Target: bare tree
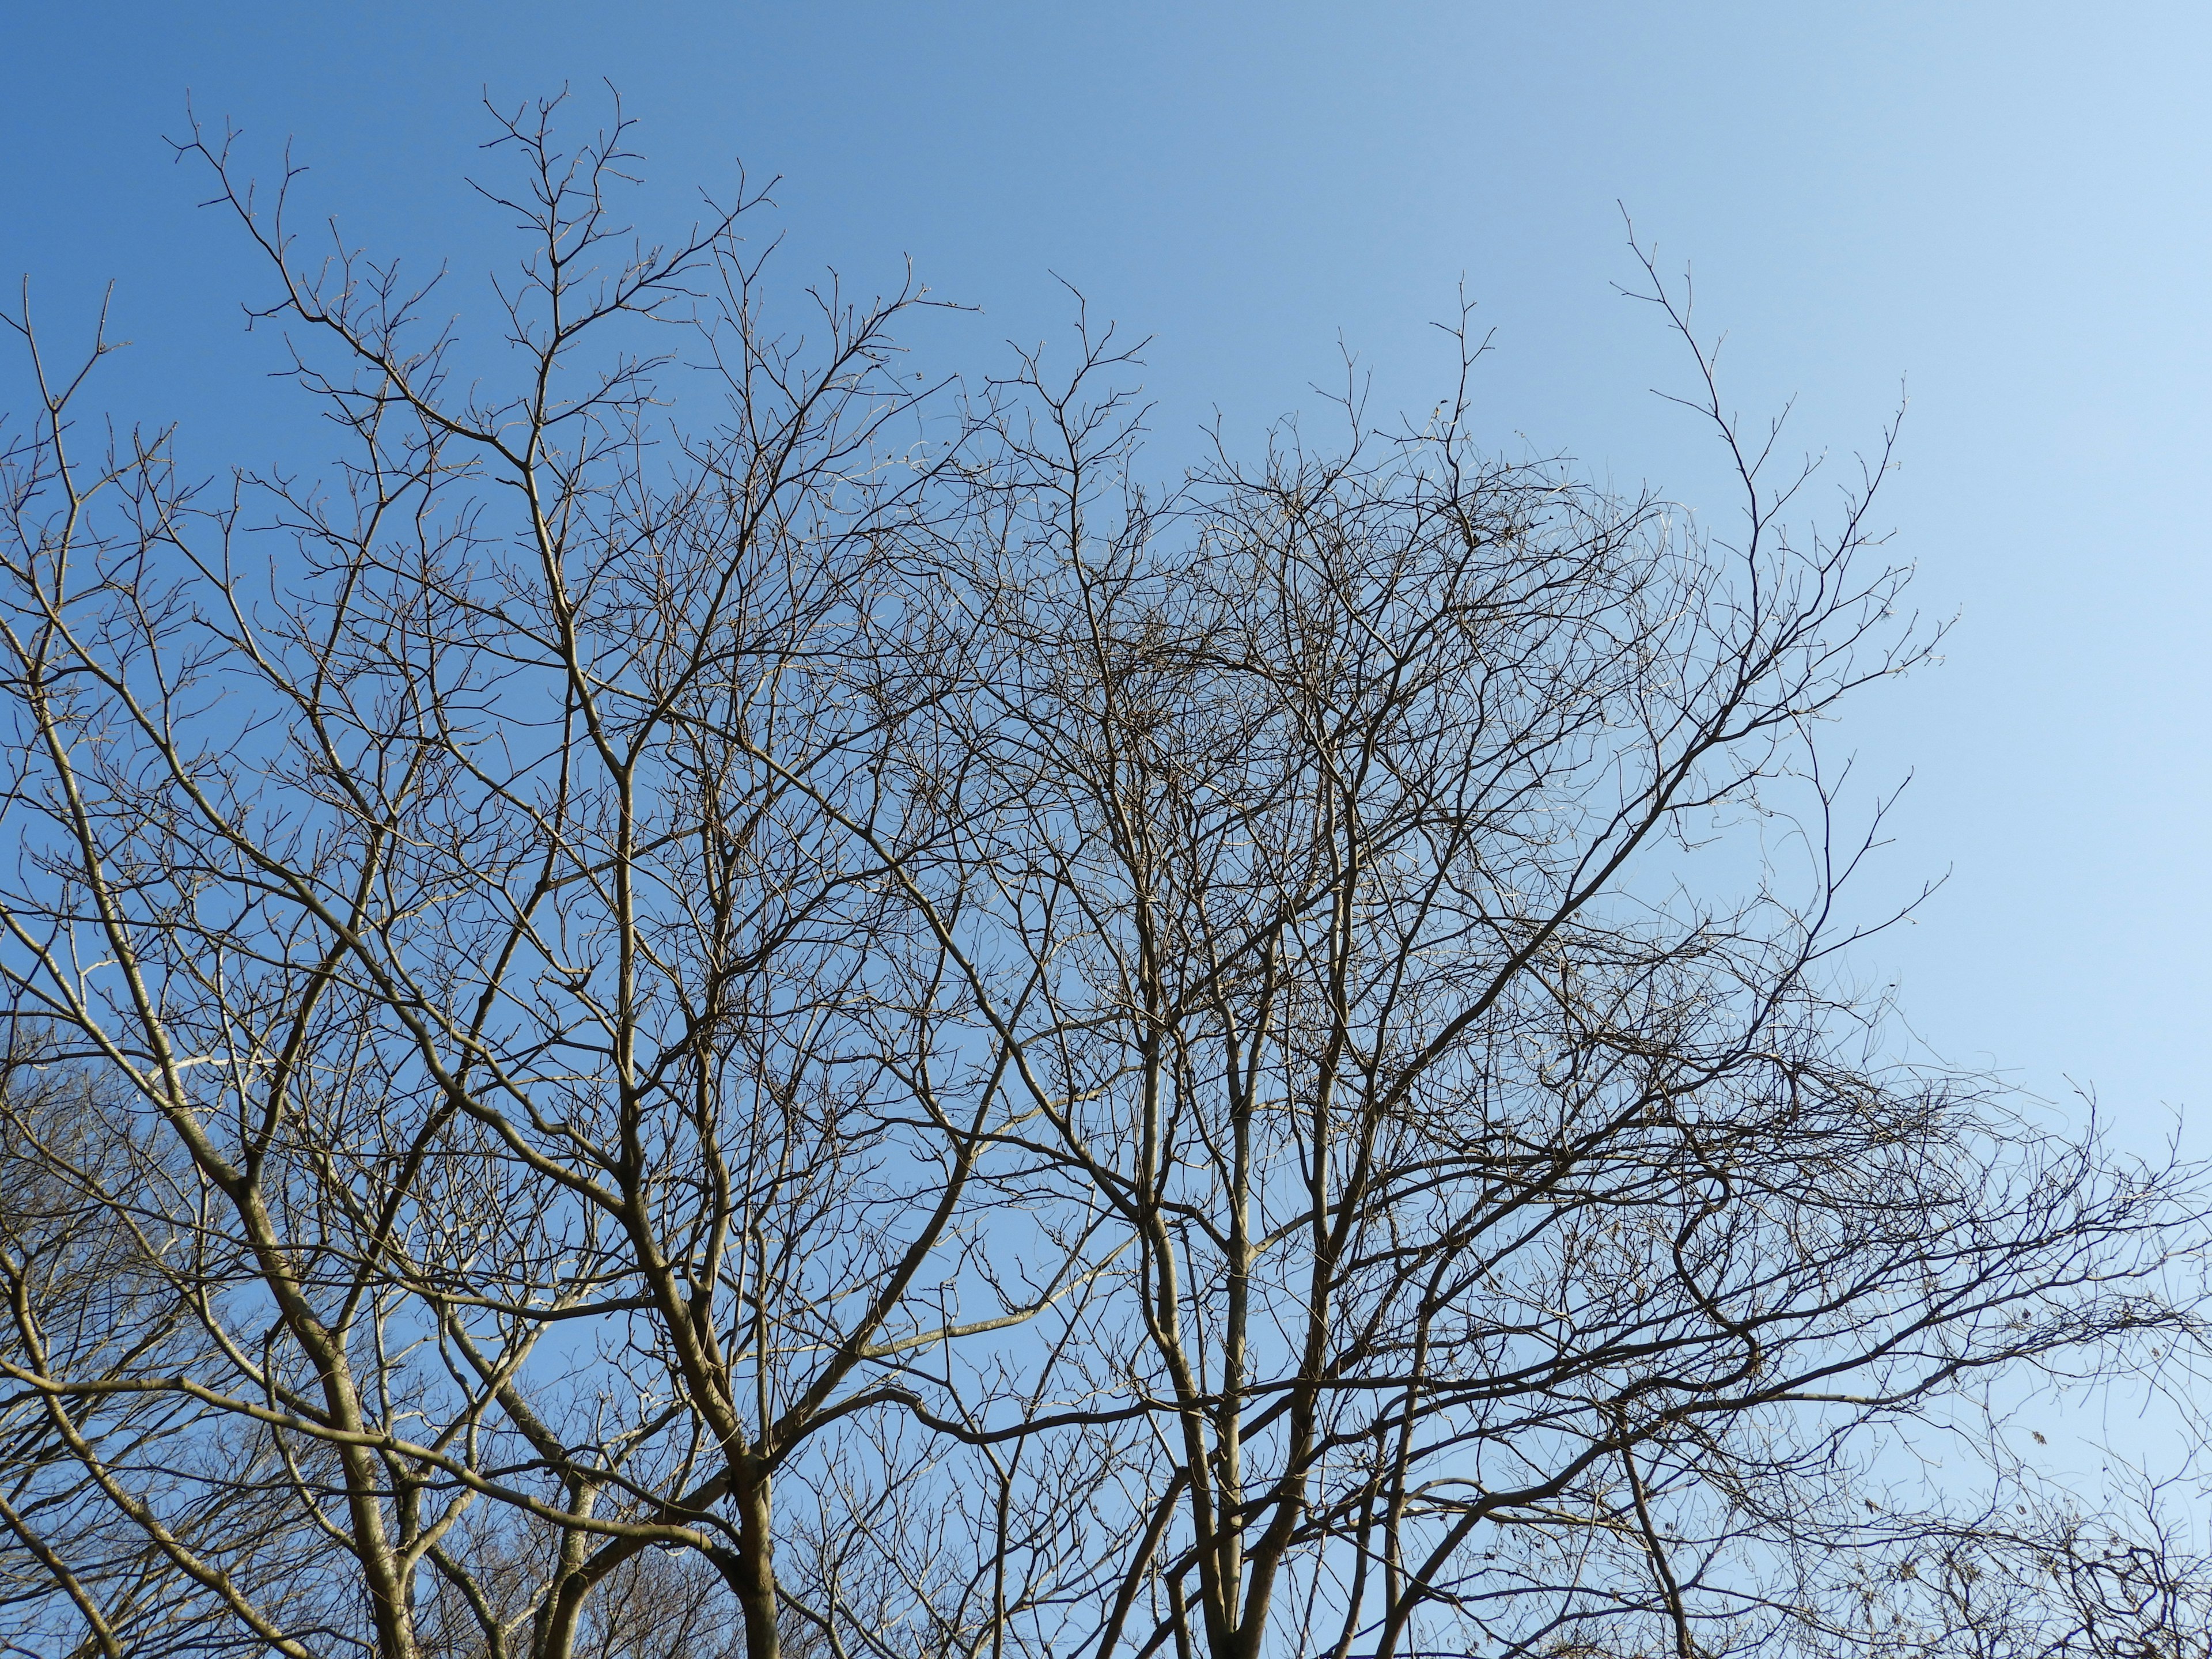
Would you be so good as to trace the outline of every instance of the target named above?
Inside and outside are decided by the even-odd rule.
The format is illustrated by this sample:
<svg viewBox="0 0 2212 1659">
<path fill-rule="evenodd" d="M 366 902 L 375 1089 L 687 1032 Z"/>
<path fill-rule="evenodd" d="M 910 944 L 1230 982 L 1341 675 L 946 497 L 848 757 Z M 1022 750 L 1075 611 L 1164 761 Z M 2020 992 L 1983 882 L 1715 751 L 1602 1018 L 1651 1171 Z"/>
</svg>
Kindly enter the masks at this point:
<svg viewBox="0 0 2212 1659">
<path fill-rule="evenodd" d="M 14 1019 L 125 1105 L 97 1162 L 15 1120 L 25 1146 L 168 1295 L 156 1323 L 191 1334 L 173 1373 L 143 1376 L 61 1340 L 22 1274 L 7 1372 L 88 1485 L 218 1619 L 267 1651 L 420 1653 L 432 1601 L 450 1652 L 569 1654 L 592 1597 L 625 1595 L 651 1553 L 686 1552 L 718 1574 L 757 1659 L 779 1644 L 772 1480 L 807 1484 L 814 1447 L 859 1455 L 845 1428 L 937 1346 L 1029 1318 L 1073 1288 L 1063 1274 L 1006 1301 L 981 1219 L 1000 1199 L 1003 1065 L 964 1042 L 970 998 L 878 861 L 841 827 L 860 821 L 940 908 L 958 909 L 963 873 L 929 861 L 949 828 L 884 754 L 931 684 L 897 643 L 912 562 L 933 540 L 961 421 L 899 372 L 886 330 L 920 294 L 860 307 L 819 290 L 808 342 L 765 321 L 737 203 L 673 246 L 628 246 L 606 198 L 628 161 L 623 125 L 570 155 L 553 148 L 548 105 L 501 124 L 526 188 L 490 199 L 519 217 L 532 251 L 505 295 L 512 394 L 453 374 L 456 335 L 415 326 L 427 295 L 336 242 L 319 260 L 233 171 L 226 143 L 187 143 L 276 276 L 297 377 L 349 447 L 327 477 L 247 477 L 212 494 L 179 480 L 162 433 L 80 454 L 69 410 L 84 375 L 57 376 L 23 315 L 37 400 L 7 459 L 8 814 L 21 854 L 1 899 Z M 652 387 L 672 326 L 722 398 L 719 424 L 658 432 Z M 194 1468 L 95 1428 L 142 1394 L 198 1424 Z M 265 1585 L 248 1534 L 185 1521 L 289 1505 L 288 1559 Z M 248 526 L 286 550 L 249 579 Z"/>
<path fill-rule="evenodd" d="M 973 389 L 914 375 L 891 337 L 921 292 L 858 306 L 822 287 L 801 329 L 768 293 L 745 194 L 670 245 L 634 243 L 616 216 L 625 125 L 564 153 L 548 104 L 501 120 L 527 258 L 501 289 L 503 350 L 425 322 L 430 294 L 337 240 L 312 254 L 210 135 L 183 145 L 267 260 L 296 379 L 342 445 L 325 471 L 186 481 L 163 432 L 81 443 L 85 362 L 60 372 L 21 312 L 33 395 L 7 451 L 0 637 L 13 867 L 0 881 L 9 1034 L 3 1604 L 24 1641 L 91 1652 L 420 1656 L 1194 1654 L 2129 1653 L 2112 1632 L 2179 1626 L 2204 1583 L 2178 1543 L 2070 1516 L 2001 1522 L 1990 1480 L 1915 1492 L 1909 1459 L 2001 1429 L 2006 1389 L 2185 1364 L 2199 1334 L 2191 1171 L 2131 1162 L 1972 1076 L 1905 1062 L 1845 976 L 1845 888 L 1881 821 L 1847 833 L 1820 726 L 1850 695 L 1926 657 L 1868 523 L 1885 447 L 1821 537 L 1729 418 L 1687 317 L 1647 267 L 1743 490 L 1741 533 L 1473 447 L 1466 379 L 1427 424 L 1316 447 L 1293 430 L 1147 492 L 1110 331 L 1056 380 L 1036 356 Z"/>
<path fill-rule="evenodd" d="M 1994 1404 L 1991 1381 L 2150 1363 L 2196 1341 L 2189 1178 L 2024 1113 L 1982 1079 L 1887 1059 L 1878 1014 L 1840 988 L 1841 890 L 1880 827 L 1845 840 L 1817 730 L 1843 697 L 1923 660 L 1932 638 L 1896 618 L 1904 572 L 1870 556 L 1867 514 L 1887 452 L 1872 461 L 1832 536 L 1792 540 L 1785 513 L 1810 470 L 1775 487 L 1727 414 L 1689 322 L 1648 264 L 1651 298 L 1692 348 L 1707 419 L 1737 469 L 1745 513 L 1732 546 L 1650 501 L 1610 499 L 1553 466 L 1486 463 L 1462 436 L 1468 385 L 1420 429 L 1372 433 L 1348 399 L 1349 444 L 1317 453 L 1291 432 L 1257 470 L 1224 461 L 1165 501 L 1127 489 L 1125 411 L 1090 388 L 1114 354 L 1101 342 L 1066 382 L 1022 377 L 1039 419 L 1008 434 L 1006 526 L 963 574 L 994 648 L 956 744 L 997 787 L 970 793 L 975 860 L 1010 872 L 969 957 L 1023 965 L 1024 1002 L 994 1014 L 1035 1111 L 1022 1150 L 1057 1162 L 1127 1262 L 1122 1293 L 1089 1337 L 1148 1420 L 1073 1456 L 1127 1467 L 1119 1586 L 1048 1646 L 1188 1655 L 1753 1651 L 1837 1641 L 1868 1516 L 1895 1541 L 1894 1449 Z M 1933 1504 L 1921 1524 L 1954 1536 L 1959 1514 Z"/>
</svg>

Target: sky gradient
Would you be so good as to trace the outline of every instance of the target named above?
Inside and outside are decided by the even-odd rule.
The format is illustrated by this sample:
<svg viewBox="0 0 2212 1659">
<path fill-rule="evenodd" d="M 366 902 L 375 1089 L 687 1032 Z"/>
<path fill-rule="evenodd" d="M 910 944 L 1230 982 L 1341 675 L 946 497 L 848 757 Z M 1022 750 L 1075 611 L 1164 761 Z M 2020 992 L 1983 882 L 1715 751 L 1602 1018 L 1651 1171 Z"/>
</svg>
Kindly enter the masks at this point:
<svg viewBox="0 0 2212 1659">
<path fill-rule="evenodd" d="M 236 123 L 260 173 L 294 140 L 307 206 L 342 216 L 349 239 L 477 276 L 496 253 L 463 182 L 489 130 L 478 98 L 511 103 L 571 83 L 594 115 L 611 80 L 641 124 L 649 210 L 681 220 L 699 185 L 726 191 L 736 158 L 775 191 L 789 280 L 831 264 L 859 289 L 896 281 L 906 258 L 934 291 L 981 310 L 948 322 L 944 350 L 986 368 L 1068 321 L 1064 278 L 1150 345 L 1151 459 L 1164 472 L 1192 458 L 1213 410 L 1246 443 L 1358 356 L 1381 407 L 1426 408 L 1448 362 L 1435 331 L 1463 283 L 1495 344 L 1478 381 L 1479 429 L 1498 447 L 1572 453 L 1593 475 L 1725 513 L 1717 446 L 1651 390 L 1686 390 L 1686 359 L 1616 286 L 1636 279 L 1622 210 L 1670 270 L 1694 270 L 1700 325 L 1729 336 L 1723 364 L 1734 402 L 1755 416 L 1794 399 L 1792 444 L 1850 463 L 1906 392 L 1911 404 L 1884 514 L 1927 613 L 1960 617 L 1941 666 L 1864 699 L 1835 739 L 1871 782 L 1913 776 L 1869 899 L 1951 872 L 1918 922 L 1862 952 L 1869 981 L 1896 981 L 1915 1031 L 1950 1060 L 1996 1066 L 2045 1096 L 2091 1084 L 2128 1136 L 2152 1139 L 2189 1108 L 2193 1146 L 2212 1152 L 2212 1094 L 2198 1074 L 2212 969 L 2206 474 L 2212 12 L 2184 5 L 1531 6 L 505 5 L 398 3 L 369 6 L 9 4 L 0 9 L 0 278 L 28 274 L 40 316 L 65 334 L 113 279 L 115 332 L 135 342 L 106 384 L 126 415 L 180 419 L 196 465 L 258 459 L 286 404 L 267 380 L 274 342 L 241 337 L 239 301 L 264 290 L 232 226 L 194 207 L 205 181 L 170 162 L 186 110 Z"/>
</svg>

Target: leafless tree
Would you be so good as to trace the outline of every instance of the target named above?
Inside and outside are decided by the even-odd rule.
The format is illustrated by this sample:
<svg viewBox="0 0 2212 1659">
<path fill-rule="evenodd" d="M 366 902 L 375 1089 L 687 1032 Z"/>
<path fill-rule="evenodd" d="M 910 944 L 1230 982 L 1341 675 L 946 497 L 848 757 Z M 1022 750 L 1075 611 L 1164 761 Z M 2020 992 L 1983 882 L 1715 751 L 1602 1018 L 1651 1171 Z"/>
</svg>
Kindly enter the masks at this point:
<svg viewBox="0 0 2212 1659">
<path fill-rule="evenodd" d="M 23 1271 L 7 1373 L 67 1462 L 218 1622 L 270 1652 L 421 1653 L 428 1607 L 451 1652 L 569 1654 L 593 1597 L 630 1595 L 641 1560 L 673 1550 L 714 1570 L 756 1656 L 779 1643 L 771 1479 L 817 1487 L 812 1449 L 830 1446 L 841 1479 L 864 1447 L 847 1429 L 938 1346 L 1019 1322 L 1078 1288 L 1031 1256 L 1033 1291 L 989 1260 L 1008 1158 L 991 1140 L 1004 1066 L 965 1043 L 969 998 L 849 819 L 947 909 L 968 877 L 929 858 L 948 831 L 928 796 L 884 765 L 887 742 L 933 687 L 898 641 L 913 561 L 929 545 L 962 433 L 900 369 L 886 331 L 920 294 L 859 307 L 822 289 L 806 341 L 765 320 L 738 203 L 672 246 L 628 246 L 606 198 L 628 161 L 623 128 L 564 156 L 540 107 L 502 125 L 526 188 L 506 196 L 533 250 L 505 295 L 511 395 L 456 374 L 457 335 L 415 327 L 428 295 L 337 242 L 318 258 L 208 137 L 185 144 L 270 263 L 298 378 L 349 447 L 326 477 L 244 477 L 216 495 L 180 481 L 163 434 L 134 434 L 81 455 L 69 410 L 84 374 L 58 375 L 21 315 L 36 401 L 7 459 L 8 819 L 20 852 L 3 898 L 15 1025 L 49 1035 L 40 1060 L 96 1078 L 121 1129 L 90 1160 L 9 1105 L 27 1152 L 168 1298 L 156 1324 L 190 1335 L 175 1370 L 158 1376 L 64 1340 Z M 654 426 L 653 381 L 677 337 L 721 395 L 720 423 L 671 435 Z M 191 1468 L 144 1439 L 97 1432 L 143 1394 L 198 1425 Z M 285 1558 L 263 1570 L 249 1533 L 185 1521 L 289 1505 Z M 106 1652 L 115 1617 L 87 1593 L 82 1611 Z M 285 549 L 249 577 L 252 536 Z"/>
<path fill-rule="evenodd" d="M 1727 412 L 1686 309 L 1646 267 L 1742 492 L 1738 532 L 1472 446 L 1467 377 L 1427 422 L 1316 444 L 1294 428 L 1148 491 L 1111 331 L 971 386 L 916 377 L 891 337 L 922 293 L 858 306 L 821 287 L 801 327 L 769 293 L 744 193 L 670 245 L 635 243 L 616 214 L 626 126 L 564 153 L 546 104 L 501 121 L 522 188 L 484 191 L 527 240 L 497 349 L 427 321 L 432 293 L 336 240 L 313 252 L 212 135 L 184 144 L 266 261 L 295 376 L 342 447 L 327 470 L 191 483 L 162 432 L 88 440 L 72 411 L 99 355 L 63 371 L 19 313 L 33 395 L 8 446 L 0 644 L 13 866 L 0 881 L 8 1024 L 2 1608 L 28 1650 L 420 1656 L 1206 1654 L 2130 1654 L 2199 1614 L 2207 1582 L 2178 1535 L 2000 1504 L 2018 1479 L 1916 1480 L 1933 1448 L 1998 1444 L 2016 1389 L 2187 1369 L 2199 1334 L 2193 1174 L 2129 1159 L 1975 1077 L 1910 1062 L 1848 977 L 1846 884 L 1879 833 L 1879 805 L 1853 830 L 1820 728 L 1846 697 L 1926 658 L 1869 520 L 1886 445 L 1821 535 Z"/>
<path fill-rule="evenodd" d="M 1468 386 L 1418 430 L 1370 433 L 1348 399 L 1349 443 L 1317 453 L 1291 431 L 1256 470 L 1227 461 L 1164 501 L 1126 489 L 1124 413 L 1090 387 L 1114 355 L 1097 344 L 1064 382 L 1022 376 L 1036 420 L 1009 434 L 1003 526 L 963 574 L 994 650 L 951 746 L 971 757 L 972 860 L 1010 872 L 967 957 L 1021 965 L 1022 1002 L 993 1013 L 1035 1110 L 1021 1149 L 1058 1164 L 1126 1264 L 1122 1292 L 1087 1337 L 1146 1421 L 1075 1456 L 1123 1467 L 1128 1510 L 1117 1589 L 1048 1646 L 1188 1655 L 1765 1651 L 1842 1639 L 1833 1613 L 1868 1515 L 1894 1540 L 1893 1453 L 2033 1374 L 2079 1377 L 2194 1348 L 2187 1177 L 2022 1111 L 1980 1079 L 1887 1059 L 1878 1013 L 1842 989 L 1842 890 L 1880 826 L 1844 839 L 1817 730 L 1843 697 L 1922 661 L 1930 641 L 1897 617 L 1904 572 L 1873 557 L 1867 515 L 1887 450 L 1869 464 L 1832 535 L 1791 538 L 1787 514 L 1810 471 L 1769 486 L 1772 436 L 1754 451 L 1729 418 L 1686 314 L 1649 265 L 1650 298 L 1692 349 L 1706 419 L 1735 467 L 1745 511 L 1732 544 L 1649 501 L 1611 499 L 1557 468 L 1486 463 L 1462 436 Z"/>
</svg>

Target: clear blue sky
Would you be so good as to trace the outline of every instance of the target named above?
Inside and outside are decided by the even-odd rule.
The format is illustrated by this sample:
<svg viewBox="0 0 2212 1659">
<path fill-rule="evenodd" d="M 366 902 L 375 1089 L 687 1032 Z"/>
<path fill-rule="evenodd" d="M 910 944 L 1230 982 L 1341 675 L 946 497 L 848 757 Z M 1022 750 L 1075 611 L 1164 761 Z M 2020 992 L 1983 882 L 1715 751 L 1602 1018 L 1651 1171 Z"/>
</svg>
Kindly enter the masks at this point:
<svg viewBox="0 0 2212 1659">
<path fill-rule="evenodd" d="M 830 260 L 866 285 L 909 257 L 937 291 L 982 306 L 972 345 L 1050 332 L 1069 314 L 1050 271 L 1082 284 L 1097 309 L 1151 335 L 1156 462 L 1172 467 L 1212 406 L 1244 434 L 1334 374 L 1339 334 L 1374 369 L 1383 399 L 1423 400 L 1441 366 L 1432 333 L 1463 276 L 1499 343 L 1481 381 L 1486 427 L 1708 507 L 1726 505 L 1709 442 L 1649 393 L 1683 369 L 1648 315 L 1611 290 L 1632 276 L 1616 201 L 1672 264 L 1694 264 L 1704 320 L 1727 330 L 1733 391 L 1752 411 L 1796 396 L 1799 442 L 1845 453 L 1872 439 L 1905 376 L 1912 403 L 1888 514 L 1929 610 L 1964 613 L 1945 665 L 1877 697 L 1839 735 L 1874 777 L 1916 773 L 1883 880 L 1954 872 L 1919 926 L 1869 951 L 1869 976 L 1897 977 L 1917 1030 L 1953 1059 L 2000 1065 L 2046 1094 L 2082 1079 L 2137 1133 L 2190 1106 L 2198 1147 L 2212 1146 L 2212 1097 L 2198 1066 L 2212 989 L 2212 880 L 2207 877 L 2212 582 L 2206 559 L 2212 10 L 2199 5 L 1011 5 L 479 4 L 9 4 L 0 10 L 0 276 L 27 271 L 58 323 L 114 277 L 118 331 L 137 341 L 110 388 L 131 412 L 184 416 L 196 458 L 251 459 L 270 403 L 266 342 L 240 340 L 236 304 L 254 273 L 163 146 L 191 93 L 203 115 L 236 119 L 264 167 L 289 134 L 313 169 L 306 187 L 365 242 L 486 262 L 481 233 L 448 234 L 485 125 L 475 102 L 611 79 L 641 117 L 655 198 L 671 204 L 742 156 L 757 178 L 776 173 L 793 273 Z"/>
</svg>

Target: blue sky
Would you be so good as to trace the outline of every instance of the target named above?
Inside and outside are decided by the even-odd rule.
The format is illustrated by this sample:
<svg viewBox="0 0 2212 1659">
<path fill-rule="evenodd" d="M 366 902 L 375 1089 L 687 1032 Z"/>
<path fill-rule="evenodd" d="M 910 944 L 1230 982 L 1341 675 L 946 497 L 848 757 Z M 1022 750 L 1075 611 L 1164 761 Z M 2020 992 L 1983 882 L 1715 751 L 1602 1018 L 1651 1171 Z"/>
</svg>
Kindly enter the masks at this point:
<svg viewBox="0 0 2212 1659">
<path fill-rule="evenodd" d="M 2212 413 L 2204 296 L 2212 266 L 2212 10 L 2179 5 L 990 5 L 427 4 L 9 5 L 0 12 L 0 277 L 28 273 L 41 314 L 67 328 L 112 277 L 118 332 L 136 341 L 108 383 L 126 413 L 184 419 L 188 454 L 210 467 L 273 443 L 270 341 L 241 338 L 238 300 L 260 291 L 241 248 L 162 143 L 197 110 L 238 122 L 261 171 L 294 138 L 310 205 L 342 215 L 351 239 L 479 272 L 494 255 L 461 182 L 487 130 L 478 103 L 612 81 L 641 121 L 652 206 L 682 216 L 692 186 L 774 176 L 791 276 L 831 263 L 862 288 L 895 280 L 905 258 L 938 293 L 981 307 L 942 343 L 973 363 L 1063 327 L 1071 308 L 1054 272 L 1153 344 L 1146 355 L 1158 466 L 1187 459 L 1211 410 L 1245 437 L 1340 374 L 1340 338 L 1373 374 L 1381 403 L 1425 406 L 1444 366 L 1434 331 L 1463 280 L 1498 343 L 1480 379 L 1480 426 L 1500 445 L 1572 453 L 1597 475 L 1724 510 L 1714 446 L 1650 389 L 1681 387 L 1685 363 L 1647 313 L 1613 292 L 1633 277 L 1620 204 L 1671 267 L 1694 267 L 1702 322 L 1729 335 L 1723 368 L 1747 412 L 1796 399 L 1796 443 L 1843 458 L 1875 439 L 1904 380 L 1911 403 L 1887 513 L 1929 612 L 1962 616 L 1942 666 L 1873 697 L 1837 736 L 1870 779 L 1914 775 L 1878 886 L 1953 872 L 1918 924 L 1867 949 L 1867 977 L 1896 980 L 1916 1030 L 1949 1058 L 2002 1067 L 2043 1094 L 2090 1082 L 2130 1135 L 2154 1136 L 2179 1108 L 2212 1125 L 2197 1058 L 2212 981 L 2205 476 Z"/>
</svg>

